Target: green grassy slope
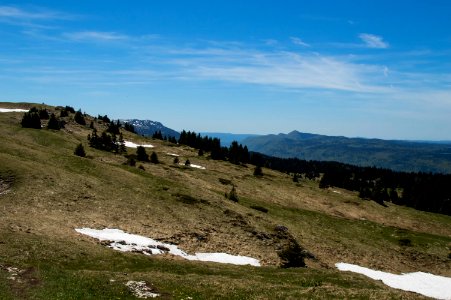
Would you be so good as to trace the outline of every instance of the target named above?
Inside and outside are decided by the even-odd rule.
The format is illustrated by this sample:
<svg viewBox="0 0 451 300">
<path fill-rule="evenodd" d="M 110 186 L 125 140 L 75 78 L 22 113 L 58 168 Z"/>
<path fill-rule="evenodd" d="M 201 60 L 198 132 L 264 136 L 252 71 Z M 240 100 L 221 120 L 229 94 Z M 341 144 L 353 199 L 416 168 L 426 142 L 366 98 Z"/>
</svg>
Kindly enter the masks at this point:
<svg viewBox="0 0 451 300">
<path fill-rule="evenodd" d="M 314 181 L 305 181 L 295 184 L 288 175 L 264 169 L 264 177 L 253 177 L 253 166 L 238 166 L 197 156 L 196 150 L 123 132 L 126 140 L 153 144 L 161 164 L 143 163 L 145 170 L 123 165 L 126 160 L 123 156 L 88 148 L 86 137 L 91 129 L 76 124 L 69 118 L 65 129 L 57 131 L 27 129 L 19 127 L 22 113 L 0 113 L 0 299 L 135 299 L 124 283 L 130 280 L 146 280 L 165 299 L 297 299 L 301 298 L 398 299 L 422 299 L 419 295 L 395 290 L 356 274 L 339 272 L 334 267 L 334 263 L 342 261 L 393 272 L 423 271 L 450 276 L 451 218 L 392 205 L 385 208 L 373 202 L 359 200 L 356 195 L 343 190 L 320 190 Z M 106 248 L 95 240 L 77 233 L 74 228 L 115 228 L 176 244 L 187 252 L 224 252 L 258 258 L 264 264 L 261 268 L 186 261 L 168 256 L 147 257 L 136 253 L 122 253 Z M 293 237 L 317 259 L 307 259 L 308 269 L 281 269 L 277 253 L 287 242 L 274 231 L 277 225 L 286 226 Z M 206 171 L 172 164 L 174 158 L 166 153 L 178 153 L 182 161 L 188 158 L 193 163 L 205 166 Z M 220 183 L 220 179 L 230 180 L 236 187 L 239 203 L 228 200 L 223 195 L 231 189 L 231 184 Z M 73 155 L 74 146 L 82 142 L 89 157 L 81 158 Z M 0 103 L 0 107 L 29 108 L 28 104 L 10 104 Z M 10 267 L 20 268 L 21 273 L 11 280 Z M 261 206 L 269 209 L 266 214 L 250 207 Z M 403 245 L 402 240 L 410 239 L 410 245 Z M 104 124 L 95 124 L 101 132 Z"/>
</svg>

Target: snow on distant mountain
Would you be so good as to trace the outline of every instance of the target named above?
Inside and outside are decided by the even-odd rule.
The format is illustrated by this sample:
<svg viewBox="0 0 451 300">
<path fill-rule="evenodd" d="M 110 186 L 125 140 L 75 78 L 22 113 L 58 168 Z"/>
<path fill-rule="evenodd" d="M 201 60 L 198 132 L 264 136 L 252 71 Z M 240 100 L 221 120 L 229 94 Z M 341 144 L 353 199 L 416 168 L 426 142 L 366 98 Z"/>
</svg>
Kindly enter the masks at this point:
<svg viewBox="0 0 451 300">
<path fill-rule="evenodd" d="M 135 130 L 138 134 L 146 136 L 151 136 L 156 132 L 160 130 L 163 136 L 179 138 L 180 134 L 180 133 L 172 129 L 165 126 L 161 123 L 156 121 L 148 120 L 128 119 L 124 119 L 126 120 L 121 120 L 121 122 L 126 122 L 133 125 L 135 128 Z"/>
</svg>

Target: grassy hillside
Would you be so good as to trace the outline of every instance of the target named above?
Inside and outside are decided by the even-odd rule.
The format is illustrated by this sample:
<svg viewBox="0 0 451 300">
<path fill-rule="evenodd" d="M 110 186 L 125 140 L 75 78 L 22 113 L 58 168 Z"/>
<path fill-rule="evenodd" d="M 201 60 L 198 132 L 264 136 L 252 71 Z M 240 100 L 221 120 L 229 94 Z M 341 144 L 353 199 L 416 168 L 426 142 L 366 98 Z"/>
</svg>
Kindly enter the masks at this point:
<svg viewBox="0 0 451 300">
<path fill-rule="evenodd" d="M 267 155 L 285 158 L 297 158 L 306 160 L 335 161 L 360 166 L 373 166 L 390 169 L 394 171 L 451 173 L 451 144 L 447 144 L 419 142 L 395 141 L 376 139 L 352 138 L 311 134 L 294 131 L 288 134 L 269 135 L 245 138 L 241 143 L 248 146 L 249 150 L 259 152 Z"/>
<path fill-rule="evenodd" d="M 451 218 L 393 205 L 383 207 L 373 202 L 360 200 L 356 194 L 337 189 L 320 190 L 316 181 L 293 182 L 290 176 L 263 168 L 263 177 L 253 177 L 253 166 L 239 166 L 198 156 L 194 149 L 157 140 L 150 140 L 124 131 L 125 140 L 153 144 L 159 159 L 161 164 L 142 163 L 145 170 L 125 165 L 126 160 L 124 156 L 89 148 L 86 137 L 92 130 L 72 122 L 73 114 L 66 118 L 66 128 L 59 131 L 20 128 L 22 113 L 0 113 L 0 287 L 1 299 L 135 299 L 125 285 L 128 280 L 144 280 L 166 299 L 297 299 L 301 298 L 396 299 L 423 299 L 416 294 L 395 290 L 356 274 L 336 271 L 334 264 L 341 261 L 392 272 L 424 271 L 451 277 Z M 165 255 L 148 257 L 138 253 L 120 253 L 103 246 L 97 240 L 78 234 L 73 228 L 115 228 L 175 244 L 187 252 L 224 252 L 261 259 L 262 267 L 241 266 L 187 261 Z M 277 253 L 287 245 L 291 236 L 314 257 L 306 260 L 308 268 L 282 269 Z M 169 153 L 179 154 L 182 162 L 186 159 L 207 169 L 204 170 L 176 165 Z M 78 143 L 83 143 L 88 156 L 83 158 L 74 155 L 73 151 Z M 236 188 L 239 202 L 229 201 L 223 194 L 230 192 L 233 184 Z M 30 104 L 0 103 L 1 108 L 31 108 Z M 96 122 L 95 127 L 101 132 L 106 126 Z M 260 212 L 254 207 L 265 207 L 269 212 Z M 281 226 L 287 227 L 288 233 L 280 233 Z M 17 275 L 12 275 L 12 268 L 18 268 Z M 128 153 L 134 153 L 135 149 L 128 148 Z"/>
</svg>

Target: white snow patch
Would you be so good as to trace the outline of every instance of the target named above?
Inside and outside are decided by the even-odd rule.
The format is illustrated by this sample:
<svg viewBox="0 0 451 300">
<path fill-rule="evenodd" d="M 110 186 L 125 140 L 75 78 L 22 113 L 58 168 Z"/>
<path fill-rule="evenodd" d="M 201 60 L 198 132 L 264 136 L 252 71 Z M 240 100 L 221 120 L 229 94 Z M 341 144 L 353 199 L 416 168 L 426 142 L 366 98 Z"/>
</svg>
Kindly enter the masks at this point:
<svg viewBox="0 0 451 300">
<path fill-rule="evenodd" d="M 173 153 L 166 153 L 167 155 L 175 157 L 179 157 L 180 155 Z"/>
<path fill-rule="evenodd" d="M 188 260 L 205 261 L 231 264 L 238 265 L 244 265 L 261 266 L 257 259 L 245 256 L 237 256 L 224 253 L 195 253 L 195 255 L 189 255 L 175 245 L 159 242 L 150 238 L 138 235 L 130 234 L 118 229 L 107 229 L 99 230 L 87 228 L 82 228 L 80 229 L 74 229 L 79 233 L 93 237 L 101 241 L 107 241 L 111 242 L 108 247 L 123 252 L 140 252 L 147 255 L 168 253 L 173 255 L 182 257 Z"/>
<path fill-rule="evenodd" d="M 160 294 L 156 293 L 153 292 L 151 288 L 148 287 L 144 281 L 128 281 L 125 285 L 128 287 L 137 298 L 155 298 L 160 296 Z"/>
<path fill-rule="evenodd" d="M 337 263 L 336 266 L 340 271 L 349 271 L 359 273 L 369 277 L 375 280 L 382 280 L 383 283 L 393 288 L 414 292 L 433 298 L 449 300 L 451 299 L 451 278 L 431 274 L 422 272 L 406 273 L 400 275 L 374 270 L 356 265 L 345 263 Z"/>
<path fill-rule="evenodd" d="M 192 163 L 188 165 L 185 165 L 185 163 L 179 163 L 179 165 L 184 166 L 193 167 L 191 168 L 196 168 L 204 170 L 207 168 L 204 167 L 199 165 L 193 164 Z"/>
<path fill-rule="evenodd" d="M 30 110 L 20 109 L 14 109 L 0 108 L 0 112 L 2 113 L 11 112 L 27 112 Z"/>
<path fill-rule="evenodd" d="M 134 143 L 135 142 L 127 141 L 123 141 L 125 142 L 125 146 L 131 148 L 138 148 L 136 147 L 141 146 L 145 148 L 154 148 L 154 146 L 150 144 L 142 144 L 142 145 Z"/>
</svg>

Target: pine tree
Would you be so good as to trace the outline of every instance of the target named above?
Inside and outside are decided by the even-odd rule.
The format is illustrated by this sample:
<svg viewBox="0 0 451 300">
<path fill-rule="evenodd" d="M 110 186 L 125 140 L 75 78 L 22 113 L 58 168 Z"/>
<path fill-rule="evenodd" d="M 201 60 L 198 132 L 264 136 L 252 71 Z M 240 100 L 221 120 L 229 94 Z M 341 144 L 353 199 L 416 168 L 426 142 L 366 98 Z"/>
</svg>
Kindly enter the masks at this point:
<svg viewBox="0 0 451 300">
<path fill-rule="evenodd" d="M 122 132 L 121 134 L 120 132 L 119 139 L 119 147 L 118 152 L 121 153 L 125 153 L 127 152 L 124 139 L 123 138 Z"/>
<path fill-rule="evenodd" d="M 75 113 L 74 118 L 75 122 L 81 125 L 86 125 L 86 122 L 82 113 L 81 110 L 79 110 Z"/>
<path fill-rule="evenodd" d="M 22 127 L 24 128 L 28 128 L 41 129 L 41 122 L 39 116 L 37 112 L 26 112 L 23 117 L 21 123 Z"/>
<path fill-rule="evenodd" d="M 191 164 L 190 160 L 188 158 L 185 162 L 185 166 L 190 166 Z"/>
<path fill-rule="evenodd" d="M 82 144 L 80 142 L 80 145 L 79 143 L 75 149 L 74 154 L 81 157 L 85 157 L 86 155 L 86 153 Z"/>
<path fill-rule="evenodd" d="M 204 151 L 201 149 L 199 149 L 198 154 L 198 156 L 203 156 L 204 155 Z"/>
<path fill-rule="evenodd" d="M 159 162 L 157 154 L 154 152 L 152 152 L 150 156 L 150 159 L 151 163 L 158 164 Z"/>
<path fill-rule="evenodd" d="M 178 165 L 179 163 L 179 158 L 177 157 L 175 157 L 173 161 L 173 163 Z"/>
<path fill-rule="evenodd" d="M 39 115 L 40 119 L 44 119 L 45 120 L 49 119 L 50 116 L 49 115 L 47 110 L 43 108 L 44 109 L 40 109 L 39 111 Z"/>
<path fill-rule="evenodd" d="M 145 162 L 149 161 L 149 157 L 147 153 L 146 152 L 145 148 L 141 146 L 138 146 L 137 149 L 137 160 L 141 161 L 145 161 Z"/>
<path fill-rule="evenodd" d="M 52 113 L 49 119 L 47 126 L 48 129 L 56 130 L 60 130 L 60 124 L 55 115 Z"/>
</svg>

